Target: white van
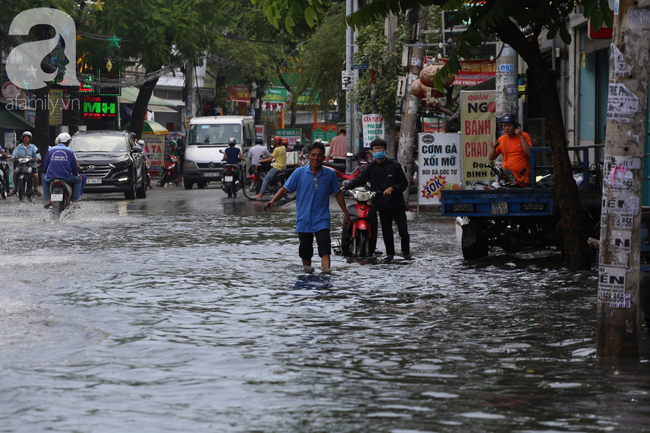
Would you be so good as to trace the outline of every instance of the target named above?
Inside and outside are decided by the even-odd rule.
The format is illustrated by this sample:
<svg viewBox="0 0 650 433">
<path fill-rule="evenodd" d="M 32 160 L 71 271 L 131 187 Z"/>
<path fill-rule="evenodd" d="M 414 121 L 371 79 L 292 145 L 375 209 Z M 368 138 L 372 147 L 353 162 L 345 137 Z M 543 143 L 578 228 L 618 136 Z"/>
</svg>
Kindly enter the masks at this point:
<svg viewBox="0 0 650 433">
<path fill-rule="evenodd" d="M 186 139 L 185 160 L 183 168 L 183 177 L 185 189 L 191 189 L 195 183 L 199 189 L 203 188 L 211 181 L 220 181 L 223 175 L 223 164 L 222 159 L 230 137 L 235 137 L 238 146 L 241 150 L 245 159 L 248 151 L 252 146 L 255 135 L 254 118 L 249 116 L 205 116 L 191 119 Z"/>
</svg>

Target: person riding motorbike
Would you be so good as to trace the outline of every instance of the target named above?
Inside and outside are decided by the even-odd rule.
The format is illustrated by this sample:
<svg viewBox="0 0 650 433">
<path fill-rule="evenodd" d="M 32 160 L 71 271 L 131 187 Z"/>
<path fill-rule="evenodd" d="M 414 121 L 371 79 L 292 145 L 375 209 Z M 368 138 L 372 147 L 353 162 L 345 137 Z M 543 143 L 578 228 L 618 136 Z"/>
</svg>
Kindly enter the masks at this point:
<svg viewBox="0 0 650 433">
<path fill-rule="evenodd" d="M 41 156 L 37 147 L 31 143 L 32 135 L 29 131 L 24 131 L 21 136 L 23 143 L 15 148 L 11 160 L 11 162 L 21 157 L 26 156 L 30 157 L 35 160 L 29 164 L 32 168 L 34 192 L 37 196 L 42 195 L 38 189 L 38 176 L 37 163 L 41 160 Z M 17 190 L 17 174 L 14 172 L 14 190 L 12 194 L 16 194 Z"/>
<path fill-rule="evenodd" d="M 50 183 L 55 178 L 59 178 L 63 179 L 68 183 L 73 186 L 73 192 L 70 201 L 73 205 L 77 203 L 81 194 L 82 180 L 79 175 L 77 159 L 73 151 L 68 147 L 72 137 L 67 133 L 62 133 L 55 139 L 56 146 L 49 149 L 43 163 L 43 187 L 45 202 L 44 207 L 47 208 L 51 206 L 50 193 Z"/>
<path fill-rule="evenodd" d="M 5 191 L 9 192 L 9 174 L 10 172 L 9 167 L 6 163 L 5 166 L 2 168 L 3 172 L 3 177 L 5 185 Z M 5 150 L 0 145 L 0 157 L 7 159 L 11 158 L 11 156 L 7 154 Z"/>
<path fill-rule="evenodd" d="M 257 194 L 256 199 L 260 201 L 266 188 L 277 172 L 286 169 L 286 149 L 283 145 L 281 137 L 275 136 L 273 140 L 275 148 L 270 157 L 265 159 L 260 159 L 260 163 L 270 162 L 275 159 L 275 164 L 264 178 L 259 194 Z"/>
<path fill-rule="evenodd" d="M 255 145 L 250 150 L 248 154 L 251 162 L 251 166 L 248 174 L 252 174 L 256 167 L 260 166 L 260 159 L 265 159 L 270 157 L 271 155 L 268 151 L 263 145 L 263 140 L 260 136 L 255 139 Z"/>
<path fill-rule="evenodd" d="M 226 164 L 233 165 L 236 167 L 238 174 L 239 181 L 243 183 L 243 179 L 241 169 L 239 162 L 244 160 L 240 149 L 235 147 L 236 145 L 236 140 L 234 137 L 230 137 L 228 142 L 229 148 L 225 149 L 224 154 L 222 161 L 226 161 Z"/>
</svg>

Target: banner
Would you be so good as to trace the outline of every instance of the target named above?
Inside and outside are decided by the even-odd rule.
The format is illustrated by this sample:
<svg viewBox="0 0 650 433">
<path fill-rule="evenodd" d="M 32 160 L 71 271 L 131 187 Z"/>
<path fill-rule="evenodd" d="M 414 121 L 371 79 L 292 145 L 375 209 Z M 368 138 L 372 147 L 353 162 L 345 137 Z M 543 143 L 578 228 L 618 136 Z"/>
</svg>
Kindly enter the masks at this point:
<svg viewBox="0 0 650 433">
<path fill-rule="evenodd" d="M 459 152 L 460 148 L 460 134 L 451 133 L 447 134 L 441 133 L 436 134 L 420 133 L 418 137 L 418 177 L 419 205 L 435 205 L 441 203 L 441 190 L 461 190 L 461 173 Z"/>
<path fill-rule="evenodd" d="M 426 117 L 422 119 L 423 128 L 423 132 L 428 133 L 441 133 L 445 132 L 446 128 L 446 118 L 436 117 L 428 118 Z"/>
<path fill-rule="evenodd" d="M 276 135 L 284 139 L 284 138 L 288 139 L 288 150 L 292 150 L 295 144 L 297 139 L 300 139 L 302 133 L 300 127 L 295 129 L 276 129 Z"/>
<path fill-rule="evenodd" d="M 470 61 L 460 61 L 461 69 L 456 75 L 452 85 L 457 86 L 471 86 L 476 85 L 488 80 L 496 77 L 496 62 L 486 62 L 482 60 L 472 60 Z M 442 59 L 444 63 L 448 60 Z"/>
<path fill-rule="evenodd" d="M 314 123 L 312 127 L 312 143 L 317 139 L 324 140 L 330 142 L 337 134 L 337 126 L 335 125 L 322 124 L 318 123 Z"/>
<path fill-rule="evenodd" d="M 150 164 L 151 169 L 154 171 L 162 171 L 164 164 L 163 165 L 165 136 L 163 135 L 156 135 L 147 133 L 143 133 L 143 138 L 145 145 L 144 149 Z"/>
<path fill-rule="evenodd" d="M 256 138 L 264 138 L 265 130 L 265 125 L 255 125 L 255 130 Z"/>
<path fill-rule="evenodd" d="M 384 123 L 382 115 L 374 114 L 367 114 L 362 116 L 363 138 L 364 148 L 369 148 L 371 142 L 376 138 L 380 138 L 384 139 Z"/>
<path fill-rule="evenodd" d="M 493 179 L 490 169 L 486 166 L 489 162 L 488 155 L 495 138 L 495 115 L 496 107 L 494 90 L 473 92 L 467 91 L 461 91 L 461 149 L 463 160 L 462 164 L 463 170 L 463 184 L 468 190 L 474 182 L 479 181 L 490 183 Z"/>
<path fill-rule="evenodd" d="M 244 86 L 226 86 L 226 101 L 246 102 L 250 102 L 251 98 L 250 92 L 248 88 Z"/>
</svg>

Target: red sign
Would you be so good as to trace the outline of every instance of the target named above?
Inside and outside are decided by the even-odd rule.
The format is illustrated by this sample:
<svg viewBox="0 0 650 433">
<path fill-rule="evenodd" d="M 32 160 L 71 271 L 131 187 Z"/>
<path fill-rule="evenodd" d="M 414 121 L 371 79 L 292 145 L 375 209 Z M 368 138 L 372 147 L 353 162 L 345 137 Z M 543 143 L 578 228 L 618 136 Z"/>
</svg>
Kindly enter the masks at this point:
<svg viewBox="0 0 650 433">
<path fill-rule="evenodd" d="M 469 61 L 460 61 L 461 69 L 456 75 L 452 85 L 457 86 L 471 86 L 479 84 L 490 79 L 495 78 L 496 74 L 496 62 L 492 62 L 481 60 L 473 60 Z M 447 59 L 441 60 L 446 63 Z"/>
<path fill-rule="evenodd" d="M 589 28 L 588 35 L 590 39 L 611 39 L 613 36 L 613 29 L 607 27 L 604 22 L 600 30 L 596 31 L 592 28 L 591 19 L 589 21 Z M 612 9 L 612 18 L 614 13 Z"/>
<path fill-rule="evenodd" d="M 251 98 L 250 92 L 248 88 L 244 86 L 226 86 L 227 98 L 226 96 L 227 101 L 246 102 L 250 102 Z"/>
</svg>

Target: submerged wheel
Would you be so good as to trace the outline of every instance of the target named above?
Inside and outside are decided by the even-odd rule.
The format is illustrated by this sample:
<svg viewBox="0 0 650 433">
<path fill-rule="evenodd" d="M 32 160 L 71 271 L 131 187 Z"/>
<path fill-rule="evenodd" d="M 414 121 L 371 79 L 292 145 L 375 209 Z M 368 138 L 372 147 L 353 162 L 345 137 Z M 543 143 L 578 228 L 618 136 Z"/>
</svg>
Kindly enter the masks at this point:
<svg viewBox="0 0 650 433">
<path fill-rule="evenodd" d="M 59 219 L 60 215 L 64 209 L 64 203 L 63 201 L 60 201 L 56 202 L 52 202 L 52 210 L 55 216 Z"/>
<path fill-rule="evenodd" d="M 245 196 L 246 197 L 251 200 L 254 200 L 259 191 L 259 184 L 253 180 L 251 179 L 246 179 L 243 186 L 243 192 Z"/>
<path fill-rule="evenodd" d="M 353 241 L 353 252 L 355 256 L 360 257 L 366 257 L 367 241 L 367 234 L 363 231 L 357 231 Z"/>
<path fill-rule="evenodd" d="M 20 201 L 23 201 L 26 194 L 27 186 L 27 182 L 25 178 L 23 178 L 19 180 L 18 189 L 18 196 Z"/>
<path fill-rule="evenodd" d="M 461 243 L 463 256 L 465 260 L 474 260 L 488 256 L 488 243 L 486 234 L 475 224 L 470 223 L 462 226 L 462 241 Z"/>
</svg>

